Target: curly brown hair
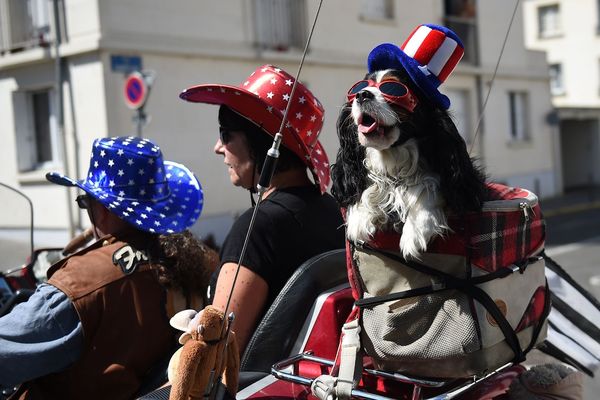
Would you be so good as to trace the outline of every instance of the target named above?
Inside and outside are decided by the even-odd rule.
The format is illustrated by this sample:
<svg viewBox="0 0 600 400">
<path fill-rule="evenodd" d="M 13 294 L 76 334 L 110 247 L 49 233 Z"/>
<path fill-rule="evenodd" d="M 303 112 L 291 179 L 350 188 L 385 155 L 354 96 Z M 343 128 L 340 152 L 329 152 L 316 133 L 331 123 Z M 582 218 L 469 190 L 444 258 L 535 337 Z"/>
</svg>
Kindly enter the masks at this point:
<svg viewBox="0 0 600 400">
<path fill-rule="evenodd" d="M 209 247 L 188 230 L 178 233 L 158 236 L 158 240 L 161 263 L 159 270 L 159 282 L 166 287 L 180 290 L 188 301 L 192 295 L 200 295 L 206 303 L 206 291 L 212 274 L 219 262 L 219 257 L 215 250 Z"/>
</svg>

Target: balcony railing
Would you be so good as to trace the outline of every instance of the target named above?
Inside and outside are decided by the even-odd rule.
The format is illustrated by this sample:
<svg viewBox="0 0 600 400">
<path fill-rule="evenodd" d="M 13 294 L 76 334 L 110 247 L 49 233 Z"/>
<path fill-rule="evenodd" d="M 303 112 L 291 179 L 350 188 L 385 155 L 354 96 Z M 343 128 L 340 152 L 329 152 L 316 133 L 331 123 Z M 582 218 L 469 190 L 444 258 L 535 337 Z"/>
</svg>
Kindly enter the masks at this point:
<svg viewBox="0 0 600 400">
<path fill-rule="evenodd" d="M 50 2 L 47 0 L 0 0 L 0 54 L 16 52 L 29 48 L 41 46 L 46 46 L 52 41 L 50 23 Z"/>
<path fill-rule="evenodd" d="M 256 44 L 258 48 L 279 51 L 286 51 L 291 48 L 302 49 L 307 36 L 306 29 L 306 0 L 253 0 L 254 12 L 254 18 L 256 37 Z"/>
</svg>

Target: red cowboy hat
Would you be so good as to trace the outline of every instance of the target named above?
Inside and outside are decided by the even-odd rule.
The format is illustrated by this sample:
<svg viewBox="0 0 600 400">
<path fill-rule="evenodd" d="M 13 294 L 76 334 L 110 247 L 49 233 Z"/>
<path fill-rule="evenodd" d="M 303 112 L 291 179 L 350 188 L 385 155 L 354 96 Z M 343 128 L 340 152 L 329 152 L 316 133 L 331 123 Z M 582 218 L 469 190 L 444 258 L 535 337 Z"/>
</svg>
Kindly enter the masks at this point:
<svg viewBox="0 0 600 400">
<path fill-rule="evenodd" d="M 311 171 L 322 192 L 326 191 L 330 179 L 328 158 L 322 145 L 318 140 L 323 124 L 324 116 L 324 109 L 316 97 L 302 84 L 298 82 L 293 99 L 290 99 L 294 78 L 283 70 L 270 65 L 265 65 L 258 68 L 239 86 L 216 84 L 207 84 L 190 87 L 182 92 L 179 97 L 185 101 L 222 105 L 226 105 L 258 126 L 274 137 L 279 130 L 288 101 L 292 101 L 282 135 L 284 145 L 300 157 Z"/>
</svg>

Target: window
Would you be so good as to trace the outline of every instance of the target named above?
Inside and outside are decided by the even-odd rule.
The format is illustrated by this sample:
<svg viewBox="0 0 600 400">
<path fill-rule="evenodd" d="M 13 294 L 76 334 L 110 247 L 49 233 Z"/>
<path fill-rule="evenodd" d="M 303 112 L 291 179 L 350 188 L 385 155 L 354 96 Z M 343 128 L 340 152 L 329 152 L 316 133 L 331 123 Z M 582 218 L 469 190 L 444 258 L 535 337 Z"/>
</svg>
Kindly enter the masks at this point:
<svg viewBox="0 0 600 400">
<path fill-rule="evenodd" d="M 596 0 L 596 4 L 597 20 L 596 30 L 597 34 L 600 34 L 600 0 Z"/>
<path fill-rule="evenodd" d="M 529 140 L 528 123 L 528 100 L 526 92 L 509 92 L 510 131 L 510 140 L 514 142 L 520 142 Z"/>
<path fill-rule="evenodd" d="M 391 0 L 362 0 L 360 7 L 360 14 L 361 18 L 368 20 L 394 20 L 393 4 Z"/>
<path fill-rule="evenodd" d="M 444 5 L 444 10 L 445 14 L 444 21 L 445 26 L 453 30 L 462 41 L 465 50 L 462 62 L 474 65 L 478 65 L 477 32 L 477 25 L 476 21 L 477 12 L 475 0 L 445 0 Z"/>
<path fill-rule="evenodd" d="M 446 93 L 451 102 L 450 111 L 457 129 L 459 133 L 467 143 L 471 143 L 471 136 L 473 135 L 471 127 L 471 119 L 470 121 L 471 114 L 469 106 L 469 92 L 466 90 L 457 90 L 451 89 L 446 91 Z"/>
<path fill-rule="evenodd" d="M 596 32 L 599 36 L 600 34 L 600 0 L 596 0 Z"/>
<path fill-rule="evenodd" d="M 452 16 L 464 19 L 472 19 L 476 17 L 476 7 L 475 0 L 445 0 L 444 2 L 445 12 L 447 16 Z"/>
<path fill-rule="evenodd" d="M 307 35 L 306 28 L 306 7 L 305 0 L 254 0 L 253 4 L 254 8 L 254 17 L 256 37 L 256 43 L 259 48 L 278 51 L 286 51 L 291 48 L 302 49 L 304 48 Z"/>
<path fill-rule="evenodd" d="M 51 41 L 50 32 L 50 12 L 49 7 L 52 3 L 47 0 L 0 0 L 0 52 L 9 52 L 20 51 L 27 48 L 38 46 L 45 46 Z"/>
<path fill-rule="evenodd" d="M 24 92 L 13 92 L 13 98 L 18 166 L 20 173 L 44 168 L 58 161 L 58 134 L 54 90 L 47 89 L 38 91 Z"/>
<path fill-rule="evenodd" d="M 563 85 L 563 81 L 562 64 L 551 64 L 549 67 L 550 80 L 550 84 L 551 90 L 552 95 L 560 95 L 564 94 L 565 90 Z"/>
<path fill-rule="evenodd" d="M 539 36 L 542 38 L 553 37 L 561 34 L 560 11 L 558 4 L 554 4 L 538 8 L 538 16 Z"/>
</svg>

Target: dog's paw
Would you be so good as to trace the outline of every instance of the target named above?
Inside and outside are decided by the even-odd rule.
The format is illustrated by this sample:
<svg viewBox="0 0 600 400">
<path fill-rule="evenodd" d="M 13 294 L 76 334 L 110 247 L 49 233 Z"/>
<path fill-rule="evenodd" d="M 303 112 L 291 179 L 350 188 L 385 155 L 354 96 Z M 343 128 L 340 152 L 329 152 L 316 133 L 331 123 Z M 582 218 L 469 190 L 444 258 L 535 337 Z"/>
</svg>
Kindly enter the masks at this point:
<svg viewBox="0 0 600 400">
<path fill-rule="evenodd" d="M 420 259 L 420 254 L 426 250 L 426 241 L 424 246 L 422 240 L 411 232 L 404 229 L 400 241 L 400 250 L 404 258 Z"/>
<path fill-rule="evenodd" d="M 376 228 L 372 221 L 373 218 L 368 209 L 360 205 L 353 205 L 348 210 L 346 226 L 346 235 L 349 240 L 354 241 L 367 241 L 374 235 Z"/>
</svg>

